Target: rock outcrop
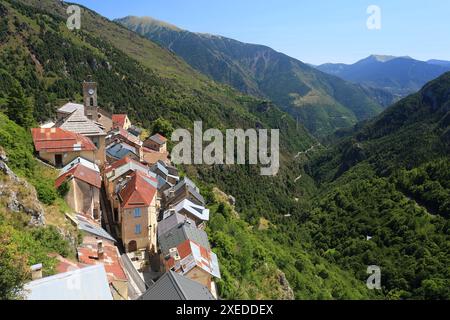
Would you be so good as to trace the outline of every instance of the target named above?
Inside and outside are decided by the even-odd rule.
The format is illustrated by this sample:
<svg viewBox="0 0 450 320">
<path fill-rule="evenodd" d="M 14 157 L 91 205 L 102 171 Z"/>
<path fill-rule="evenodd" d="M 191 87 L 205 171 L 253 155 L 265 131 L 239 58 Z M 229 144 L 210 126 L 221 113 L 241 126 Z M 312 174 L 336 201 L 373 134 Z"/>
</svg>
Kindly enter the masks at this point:
<svg viewBox="0 0 450 320">
<path fill-rule="evenodd" d="M 287 279 L 285 274 L 281 270 L 277 270 L 279 271 L 278 274 L 279 283 L 281 286 L 282 295 L 281 299 L 284 300 L 294 300 L 295 298 L 294 292 L 289 283 Z"/>
<path fill-rule="evenodd" d="M 35 188 L 26 181 L 15 174 L 7 165 L 8 159 L 3 149 L 0 146 L 0 203 L 4 205 L 9 212 L 23 212 L 30 216 L 30 220 L 29 224 L 35 226 L 41 226 L 45 225 L 44 210 L 38 198 Z"/>
</svg>

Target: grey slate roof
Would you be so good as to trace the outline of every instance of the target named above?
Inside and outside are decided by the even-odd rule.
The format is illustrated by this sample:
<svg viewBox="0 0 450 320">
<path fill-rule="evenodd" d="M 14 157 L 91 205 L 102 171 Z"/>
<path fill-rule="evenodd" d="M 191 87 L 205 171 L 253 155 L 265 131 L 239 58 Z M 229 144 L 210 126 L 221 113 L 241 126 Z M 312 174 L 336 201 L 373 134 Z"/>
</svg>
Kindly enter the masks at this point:
<svg viewBox="0 0 450 320">
<path fill-rule="evenodd" d="M 214 298 L 208 289 L 199 283 L 194 281 L 175 272 L 171 271 L 165 274 L 142 295 L 138 300 L 215 300 Z"/>
<path fill-rule="evenodd" d="M 73 112 L 73 113 L 60 123 L 57 124 L 57 126 L 65 130 L 70 131 L 81 134 L 85 136 L 95 136 L 106 135 L 106 134 L 97 123 L 88 119 L 84 114 L 83 110 L 79 109 Z"/>
<path fill-rule="evenodd" d="M 195 225 L 194 221 L 178 213 L 174 213 L 174 214 L 159 222 L 157 227 L 158 231 L 158 237 L 162 236 L 169 231 L 174 228 L 180 225 L 185 223 L 186 219 L 188 221 L 193 225 Z"/>
<path fill-rule="evenodd" d="M 158 237 L 159 244 L 161 250 L 164 255 L 168 254 L 170 249 L 176 247 L 187 240 L 190 240 L 194 242 L 208 250 L 210 250 L 210 247 L 208 237 L 205 231 L 198 229 L 195 225 L 195 223 L 184 223 L 180 225 L 177 225 L 168 231 Z"/>
<path fill-rule="evenodd" d="M 117 241 L 107 232 L 102 228 L 90 222 L 82 216 L 78 215 L 76 218 L 78 225 L 78 229 L 83 231 L 94 235 L 95 236 L 103 238 L 109 240 L 113 242 Z"/>
<path fill-rule="evenodd" d="M 84 113 L 84 105 L 70 102 L 66 104 L 57 110 L 59 111 L 57 112 L 62 112 L 70 114 L 77 110 L 82 110 Z"/>
<path fill-rule="evenodd" d="M 180 182 L 170 189 L 165 191 L 164 193 L 167 198 L 168 196 L 168 201 L 170 204 L 171 198 L 169 197 L 170 191 L 174 191 L 174 197 L 176 197 L 179 193 L 183 191 L 183 189 L 187 189 L 192 196 L 193 196 L 204 205 L 205 201 L 203 197 L 200 193 L 198 188 L 193 181 L 189 179 L 185 176 Z"/>
</svg>

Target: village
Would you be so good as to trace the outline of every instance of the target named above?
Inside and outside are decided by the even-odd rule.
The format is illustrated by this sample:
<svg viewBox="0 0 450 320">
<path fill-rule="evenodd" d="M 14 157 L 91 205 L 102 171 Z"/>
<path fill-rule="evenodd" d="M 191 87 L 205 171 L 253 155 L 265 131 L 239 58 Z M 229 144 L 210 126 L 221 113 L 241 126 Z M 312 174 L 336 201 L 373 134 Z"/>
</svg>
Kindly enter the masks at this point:
<svg viewBox="0 0 450 320">
<path fill-rule="evenodd" d="M 83 104 L 69 102 L 58 108 L 56 121 L 31 129 L 36 157 L 42 162 L 59 170 L 59 175 L 55 182 L 55 188 L 66 190 L 64 198 L 73 212 L 66 213 L 66 217 L 79 231 L 82 236 L 77 247 L 77 262 L 57 255 L 57 275 L 42 277 L 42 263 L 32 266 L 32 281 L 26 284 L 27 300 L 51 299 L 62 300 L 217 300 L 218 296 L 215 280 L 221 277 L 217 256 L 212 251 L 205 229 L 210 213 L 196 184 L 187 177 L 181 177 L 176 167 L 172 165 L 167 147 L 167 138 L 157 132 L 142 140 L 142 128 L 132 123 L 126 114 L 111 114 L 98 106 L 98 84 L 90 80 L 82 82 Z"/>
</svg>

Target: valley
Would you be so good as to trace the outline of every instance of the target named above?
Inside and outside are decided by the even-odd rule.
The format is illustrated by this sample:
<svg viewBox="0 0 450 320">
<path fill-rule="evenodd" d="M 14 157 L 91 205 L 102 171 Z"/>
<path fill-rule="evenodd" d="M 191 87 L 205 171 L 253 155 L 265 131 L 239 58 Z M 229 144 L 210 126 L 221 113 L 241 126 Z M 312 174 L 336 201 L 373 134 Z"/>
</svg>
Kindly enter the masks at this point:
<svg viewBox="0 0 450 320">
<path fill-rule="evenodd" d="M 132 229 L 123 228 L 126 211 L 137 220 L 147 214 L 125 203 L 133 184 L 146 190 L 138 198 L 152 209 L 151 231 L 158 228 L 173 209 L 210 214 L 207 223 L 194 222 L 209 245 L 209 257 L 216 256 L 221 277 L 211 270 L 214 280 L 203 284 L 208 290 L 206 296 L 229 300 L 449 300 L 449 286 L 450 138 L 450 75 L 446 61 L 419 62 L 405 57 L 374 56 L 359 62 L 361 69 L 348 65 L 324 65 L 316 68 L 262 45 L 248 44 L 220 36 L 194 33 L 151 18 L 128 17 L 112 21 L 82 6 L 82 29 L 70 31 L 66 26 L 66 3 L 54 0 L 4 0 L 0 7 L 0 299 L 21 299 L 20 290 L 33 279 L 30 268 L 40 264 L 43 277 L 58 276 L 61 260 L 68 266 L 98 262 L 96 254 L 117 258 L 140 247 L 139 239 L 132 238 L 146 230 L 144 223 L 131 223 Z M 279 170 L 275 176 L 260 175 L 263 165 L 253 165 L 247 157 L 243 164 L 173 164 L 169 160 L 175 144 L 169 137 L 178 128 L 195 135 L 195 123 L 201 121 L 204 130 L 215 129 L 224 134 L 230 129 L 279 129 Z M 67 194 L 60 175 L 71 179 L 79 173 L 59 171 L 71 161 L 61 156 L 49 158 L 37 148 L 38 135 L 50 136 L 57 133 L 76 140 L 74 154 L 87 147 L 80 162 L 97 171 L 101 179 L 98 205 L 91 212 L 97 228 L 120 240 L 118 245 L 87 238 L 73 223 L 81 213 Z M 174 247 L 150 231 L 144 255 L 132 254 L 128 265 L 142 263 L 154 281 L 183 283 L 184 278 L 152 267 L 159 262 L 174 268 L 185 247 L 170 251 Z M 84 131 L 78 136 L 65 132 L 92 116 L 87 84 L 95 92 L 96 128 L 104 130 L 99 139 Z M 368 265 L 381 266 L 381 290 L 369 290 L 366 284 Z M 123 275 L 115 270 L 108 278 L 115 300 L 123 299 Z M 180 209 L 172 196 L 179 190 L 186 190 L 194 204 Z M 134 167 L 116 184 L 116 172 Z M 129 299 L 144 298 L 146 292 L 133 293 Z M 87 159 L 94 148 L 99 159 Z M 127 282 L 138 278 L 126 272 Z M 66 120 L 83 108 L 73 121 Z M 119 121 L 122 130 L 112 130 Z M 100 120 L 110 122 L 108 130 Z M 103 220 L 97 214 L 105 210 Z"/>
</svg>

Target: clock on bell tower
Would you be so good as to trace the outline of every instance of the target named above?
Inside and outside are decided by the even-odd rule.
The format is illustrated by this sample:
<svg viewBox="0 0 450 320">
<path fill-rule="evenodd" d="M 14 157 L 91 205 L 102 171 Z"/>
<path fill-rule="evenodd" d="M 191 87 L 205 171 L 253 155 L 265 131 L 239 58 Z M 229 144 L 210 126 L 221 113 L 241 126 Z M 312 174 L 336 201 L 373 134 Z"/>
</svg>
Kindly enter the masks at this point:
<svg viewBox="0 0 450 320">
<path fill-rule="evenodd" d="M 96 82 L 88 81 L 84 81 L 83 84 L 83 96 L 84 102 L 85 116 L 94 121 L 98 121 L 98 113 L 97 90 L 97 84 Z"/>
</svg>

